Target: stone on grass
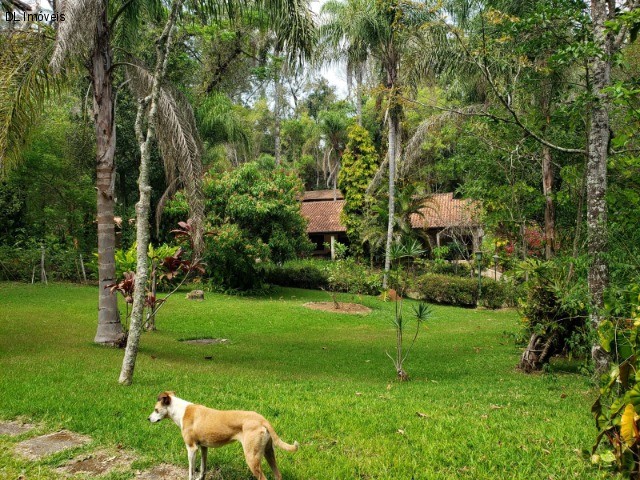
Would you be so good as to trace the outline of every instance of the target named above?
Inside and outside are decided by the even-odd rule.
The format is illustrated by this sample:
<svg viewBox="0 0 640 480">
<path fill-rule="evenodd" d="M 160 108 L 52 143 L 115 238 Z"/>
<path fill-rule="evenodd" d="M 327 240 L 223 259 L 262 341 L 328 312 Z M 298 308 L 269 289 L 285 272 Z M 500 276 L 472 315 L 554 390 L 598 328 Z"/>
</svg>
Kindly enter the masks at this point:
<svg viewBox="0 0 640 480">
<path fill-rule="evenodd" d="M 186 294 L 186 299 L 195 300 L 204 300 L 204 291 L 202 290 L 194 290 Z"/>
<path fill-rule="evenodd" d="M 0 435 L 17 436 L 27 432 L 33 429 L 35 425 L 29 424 L 24 424 L 20 422 L 16 421 L 2 421 L 0 424 Z"/>
<path fill-rule="evenodd" d="M 136 474 L 135 480 L 171 480 L 188 478 L 188 468 L 181 468 L 174 465 L 166 464 L 161 464 L 150 469 Z"/>
<path fill-rule="evenodd" d="M 65 450 L 79 447 L 88 443 L 91 441 L 90 437 L 85 436 L 64 430 L 58 432 L 37 437 L 26 440 L 17 444 L 14 451 L 21 456 L 31 460 L 38 460 L 42 458 L 59 452 Z"/>
<path fill-rule="evenodd" d="M 63 475 L 68 477 L 70 476 L 83 475 L 91 478 L 116 471 L 122 472 L 130 469 L 133 459 L 132 455 L 122 452 L 116 452 L 104 450 L 100 450 L 95 452 L 79 456 L 70 461 L 56 470 Z"/>
</svg>

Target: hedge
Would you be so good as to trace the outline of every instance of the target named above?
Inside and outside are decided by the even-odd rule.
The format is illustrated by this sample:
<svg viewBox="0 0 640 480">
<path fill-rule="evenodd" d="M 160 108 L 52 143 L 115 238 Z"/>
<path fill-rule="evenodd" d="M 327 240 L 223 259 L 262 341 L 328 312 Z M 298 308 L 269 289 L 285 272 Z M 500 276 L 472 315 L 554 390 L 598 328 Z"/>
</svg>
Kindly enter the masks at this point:
<svg viewBox="0 0 640 480">
<path fill-rule="evenodd" d="M 287 287 L 292 287 L 310 289 L 316 289 L 327 288 L 329 274 L 318 266 L 311 263 L 304 263 L 300 262 L 298 263 L 285 264 L 281 266 L 272 264 L 264 267 L 265 277 L 266 282 L 272 284 Z"/>
<path fill-rule="evenodd" d="M 507 295 L 504 283 L 499 282 L 486 278 L 482 278 L 481 297 L 478 302 L 478 278 L 465 278 L 446 275 L 426 274 L 417 277 L 412 288 L 420 299 L 427 302 L 466 307 L 474 307 L 477 303 L 488 308 L 500 308 L 505 304 Z"/>
</svg>

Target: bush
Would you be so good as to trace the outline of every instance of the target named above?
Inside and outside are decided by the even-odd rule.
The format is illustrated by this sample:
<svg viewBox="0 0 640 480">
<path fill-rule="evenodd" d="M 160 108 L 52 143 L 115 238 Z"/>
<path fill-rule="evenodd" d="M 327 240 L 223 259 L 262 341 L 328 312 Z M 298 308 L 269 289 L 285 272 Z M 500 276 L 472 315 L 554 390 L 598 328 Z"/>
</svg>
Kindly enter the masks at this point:
<svg viewBox="0 0 640 480">
<path fill-rule="evenodd" d="M 356 261 L 352 258 L 347 258 L 332 262 L 326 262 L 325 270 L 328 274 L 330 289 L 336 292 L 342 292 L 363 295 L 378 295 L 382 289 L 382 279 L 380 273 L 373 271 L 364 265 Z"/>
<path fill-rule="evenodd" d="M 448 275 L 430 274 L 425 274 L 414 279 L 413 284 L 410 290 L 416 292 L 421 300 L 429 302 L 466 307 L 473 307 L 477 304 L 492 309 L 496 309 L 508 304 L 508 290 L 506 282 L 499 282 L 483 277 L 482 281 L 481 296 L 478 303 L 478 278 L 466 278 Z"/>
<path fill-rule="evenodd" d="M 320 289 L 328 286 L 328 275 L 326 271 L 316 264 L 319 262 L 306 261 L 308 262 L 291 262 L 281 266 L 270 264 L 263 267 L 266 282 L 272 284 L 287 287 L 292 287 L 310 289 Z"/>
<path fill-rule="evenodd" d="M 468 264 L 464 263 L 454 263 L 443 260 L 431 260 L 419 259 L 414 262 L 417 269 L 424 273 L 448 275 L 470 278 L 471 274 L 471 270 Z"/>
<path fill-rule="evenodd" d="M 506 282 L 498 282 L 487 278 L 483 278 L 482 281 L 480 304 L 485 307 L 492 309 L 500 308 L 506 304 L 508 304 Z"/>
<path fill-rule="evenodd" d="M 213 234 L 206 237 L 207 247 L 204 254 L 204 262 L 207 266 L 207 272 L 210 283 L 223 291 L 244 290 L 252 290 L 260 287 L 264 280 L 263 271 L 260 265 L 269 254 L 269 247 L 259 240 L 251 239 L 236 223 L 220 226 Z"/>
<path fill-rule="evenodd" d="M 458 277 L 445 275 L 433 274 L 427 274 L 417 277 L 413 287 L 419 295 L 421 300 L 434 303 L 468 307 L 475 307 L 478 290 L 478 284 L 476 279 Z"/>
<path fill-rule="evenodd" d="M 351 258 L 336 261 L 318 260 L 301 260 L 288 262 L 283 265 L 267 264 L 262 267 L 265 281 L 272 284 L 280 286 L 313 289 L 329 289 L 333 291 L 356 294 L 375 295 L 380 294 L 382 286 L 381 275 L 377 272 L 370 269 Z"/>
</svg>

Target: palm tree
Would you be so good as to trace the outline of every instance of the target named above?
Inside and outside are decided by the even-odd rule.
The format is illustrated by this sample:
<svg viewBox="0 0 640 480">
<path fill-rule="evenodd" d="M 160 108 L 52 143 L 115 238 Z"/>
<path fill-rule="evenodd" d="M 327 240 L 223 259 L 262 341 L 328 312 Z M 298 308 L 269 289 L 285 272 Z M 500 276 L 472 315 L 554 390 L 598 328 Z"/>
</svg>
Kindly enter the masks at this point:
<svg viewBox="0 0 640 480">
<path fill-rule="evenodd" d="M 117 307 L 117 297 L 104 287 L 115 282 L 115 232 L 114 215 L 115 199 L 114 195 L 116 134 L 114 72 L 115 68 L 113 43 L 116 38 L 121 49 L 133 43 L 135 30 L 145 15 L 152 18 L 158 18 L 162 11 L 161 2 L 157 0 L 135 1 L 91 0 L 64 1 L 60 10 L 65 16 L 65 21 L 60 23 L 50 64 L 53 72 L 60 72 L 74 58 L 83 61 L 89 73 L 93 96 L 93 110 L 96 135 L 96 151 L 99 301 L 98 310 L 98 326 L 94 342 L 102 344 L 121 344 L 123 333 Z M 202 202 L 191 196 L 192 214 L 196 225 L 201 224 L 203 212 Z M 191 177 L 187 182 L 187 193 L 196 193 L 199 179 Z M 199 156 L 192 152 L 186 157 L 195 162 L 199 162 Z M 181 148 L 190 148 L 189 144 L 182 144 Z M 176 152 L 169 147 L 172 154 Z"/>
<path fill-rule="evenodd" d="M 328 56 L 323 50 L 319 52 L 322 60 L 331 63 L 346 61 L 347 81 L 349 88 L 354 78 L 356 82 L 356 115 L 358 124 L 362 126 L 362 85 L 368 56 L 370 52 L 370 47 L 361 29 L 360 19 L 368 14 L 368 10 L 373 4 L 367 0 L 348 0 L 344 3 L 338 0 L 329 0 L 321 8 L 322 22 L 319 33 L 323 45 L 331 51 Z"/>
<path fill-rule="evenodd" d="M 411 60 L 411 56 L 424 56 L 423 30 L 419 27 L 432 17 L 432 13 L 422 4 L 392 0 L 353 0 L 351 4 L 341 6 L 331 3 L 325 11 L 328 18 L 325 28 L 328 38 L 332 38 L 335 45 L 346 44 L 354 48 L 346 50 L 356 59 L 366 51 L 375 60 L 382 74 L 381 80 L 386 96 L 386 110 L 384 115 L 388 125 L 387 147 L 388 151 L 386 158 L 369 188 L 369 194 L 376 187 L 384 170 L 388 167 L 388 218 L 383 285 L 386 289 L 388 273 L 391 265 L 391 251 L 395 221 L 395 190 L 397 167 L 402 157 L 401 120 L 403 116 L 403 103 L 404 89 L 401 74 L 415 82 L 417 78 L 430 68 L 430 64 Z M 340 16 L 346 14 L 351 15 L 344 20 Z"/>
<path fill-rule="evenodd" d="M 42 98 L 49 93 L 49 71 L 65 73 L 65 67 L 73 65 L 72 59 L 80 60 L 88 70 L 93 96 L 96 144 L 98 251 L 99 298 L 98 307 L 98 327 L 94 342 L 110 345 L 120 344 L 123 339 L 123 332 L 118 313 L 116 296 L 103 287 L 115 282 L 115 260 L 114 191 L 115 169 L 114 157 L 116 143 L 114 69 L 118 66 L 131 65 L 129 87 L 150 91 L 150 76 L 126 54 L 122 62 L 115 62 L 113 43 L 118 42 L 117 52 L 126 51 L 126 47 L 134 42 L 137 30 L 143 18 L 158 19 L 163 13 L 161 0 L 70 0 L 63 3 L 59 11 L 65 15 L 65 21 L 60 23 L 54 43 L 49 42 L 50 36 L 41 33 L 46 48 L 53 48 L 49 66 L 42 61 L 45 57 L 39 57 L 40 62 L 34 65 L 22 62 L 17 74 L 14 68 L 6 67 L 0 85 L 0 94 L 9 93 L 11 113 L 0 126 L 0 160 L 7 156 L 3 153 L 10 149 L 29 124 L 20 120 L 31 120 L 35 117 Z M 199 232 L 204 209 L 202 200 L 199 196 L 199 141 L 192 112 L 187 100 L 177 92 L 166 88 L 163 98 L 170 115 L 160 115 L 159 130 L 163 123 L 169 129 L 178 126 L 179 141 L 174 143 L 175 135 L 158 135 L 158 141 L 165 165 L 178 170 L 189 201 L 193 223 Z M 191 2 L 192 9 L 209 18 L 216 19 L 226 15 L 231 16 L 241 9 L 261 10 L 258 17 L 267 19 L 279 36 L 281 46 L 288 52 L 290 60 L 307 55 L 313 43 L 313 23 L 305 0 L 249 1 L 226 0 L 222 2 Z M 196 236 L 196 244 L 202 249 L 201 234 Z M 16 60 L 8 56 L 9 65 L 14 65 Z M 33 31 L 24 35 L 36 35 Z"/>
<path fill-rule="evenodd" d="M 146 295 L 145 291 L 148 273 L 148 264 L 147 251 L 149 243 L 149 212 L 150 204 L 149 165 L 152 144 L 156 136 L 156 130 L 162 127 L 167 111 L 163 112 L 163 105 L 167 104 L 162 84 L 167 71 L 169 51 L 171 47 L 173 30 L 183 4 L 184 0 L 174 0 L 169 18 L 161 35 L 156 42 L 156 65 L 151 75 L 137 66 L 129 67 L 129 79 L 137 90 L 138 110 L 135 127 L 141 155 L 140 172 L 138 181 L 140 198 L 136 206 L 137 218 L 136 224 L 137 260 L 130 333 L 127 343 L 119 380 L 120 384 L 131 385 L 142 327 L 142 318 Z M 310 46 L 302 42 L 311 37 L 305 33 L 302 38 L 284 37 L 290 42 L 288 46 L 291 50 L 306 49 Z M 165 130 L 164 135 L 171 138 L 172 145 L 176 142 L 172 131 Z M 146 132 L 143 132 L 143 120 L 146 115 Z M 199 253 L 194 251 L 194 257 L 198 258 Z M 313 27 L 312 22 L 306 27 Z M 180 127 L 179 121 L 175 126 Z M 160 140 L 161 146 L 164 140 Z M 302 2 L 301 6 L 306 7 Z"/>
</svg>

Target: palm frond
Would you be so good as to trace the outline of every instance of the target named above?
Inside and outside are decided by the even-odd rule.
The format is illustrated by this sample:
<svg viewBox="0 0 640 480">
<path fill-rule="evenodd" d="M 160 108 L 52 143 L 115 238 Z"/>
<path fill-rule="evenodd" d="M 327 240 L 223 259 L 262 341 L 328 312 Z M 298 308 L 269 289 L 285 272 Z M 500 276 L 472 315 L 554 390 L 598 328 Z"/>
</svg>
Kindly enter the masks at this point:
<svg viewBox="0 0 640 480">
<path fill-rule="evenodd" d="M 236 144 L 248 150 L 250 146 L 251 133 L 248 127 L 235 112 L 233 103 L 224 93 L 214 92 L 205 97 L 199 104 L 196 110 L 196 116 L 203 135 L 210 144 L 231 143 Z"/>
<path fill-rule="evenodd" d="M 445 111 L 431 116 L 419 124 L 416 130 L 406 145 L 404 158 L 399 167 L 399 171 L 401 179 L 411 174 L 411 171 L 415 163 L 419 158 L 422 153 L 422 146 L 427 136 L 442 129 L 447 124 L 452 123 L 459 124 L 465 115 L 472 115 L 483 112 L 483 105 L 470 105 L 455 111 Z"/>
<path fill-rule="evenodd" d="M 51 32 L 47 29 L 39 32 L 16 30 L 0 34 L 0 176 L 4 175 L 17 161 L 21 146 L 41 112 L 43 103 L 50 94 L 59 87 L 65 79 L 61 77 L 53 79 L 49 72 L 48 63 L 54 44 L 47 33 Z"/>
<path fill-rule="evenodd" d="M 27 12 L 35 10 L 35 7 L 20 0 L 0 0 L 0 11 L 4 11 L 11 12 L 17 10 Z"/>
<path fill-rule="evenodd" d="M 58 73 L 69 56 L 83 55 L 90 51 L 95 43 L 96 31 L 96 22 L 105 7 L 105 3 L 98 0 L 62 0 L 59 12 L 65 15 L 65 22 L 59 22 L 54 49 L 50 64 L 53 71 Z"/>
<path fill-rule="evenodd" d="M 192 222 L 196 231 L 194 243 L 202 249 L 202 231 L 204 219 L 204 197 L 202 189 L 202 165 L 201 160 L 202 146 L 197 128 L 193 110 L 189 102 L 183 94 L 167 85 L 162 85 L 158 105 L 157 130 L 157 139 L 163 162 L 168 185 L 177 180 L 183 186 L 189 207 Z M 133 64 L 128 66 L 126 71 L 130 87 L 137 98 L 142 99 L 150 95 L 152 84 L 152 74 L 142 66 Z"/>
</svg>

